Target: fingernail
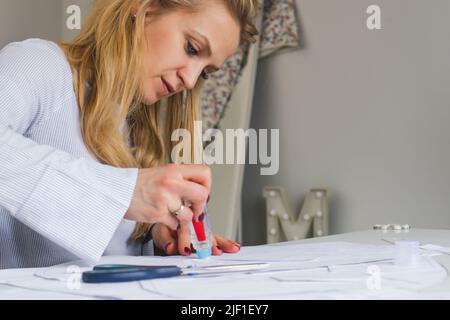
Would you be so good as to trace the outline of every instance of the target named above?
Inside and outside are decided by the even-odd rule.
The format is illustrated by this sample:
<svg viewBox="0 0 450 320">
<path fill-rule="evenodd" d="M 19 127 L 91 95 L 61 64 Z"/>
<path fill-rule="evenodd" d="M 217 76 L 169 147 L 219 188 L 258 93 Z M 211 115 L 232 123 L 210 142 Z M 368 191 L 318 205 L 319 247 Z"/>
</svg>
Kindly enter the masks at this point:
<svg viewBox="0 0 450 320">
<path fill-rule="evenodd" d="M 170 241 L 169 244 L 168 242 L 165 246 L 165 249 L 164 250 L 166 254 L 168 252 L 168 248 L 171 243 Z"/>
<path fill-rule="evenodd" d="M 241 248 L 241 244 L 240 244 L 236 242 L 234 242 L 234 245 L 240 249 Z"/>
<path fill-rule="evenodd" d="M 184 250 L 187 255 L 190 255 L 191 253 L 191 249 L 187 247 L 185 247 Z"/>
<path fill-rule="evenodd" d="M 198 217 L 198 221 L 202 222 L 204 219 L 204 213 L 203 213 Z"/>
</svg>

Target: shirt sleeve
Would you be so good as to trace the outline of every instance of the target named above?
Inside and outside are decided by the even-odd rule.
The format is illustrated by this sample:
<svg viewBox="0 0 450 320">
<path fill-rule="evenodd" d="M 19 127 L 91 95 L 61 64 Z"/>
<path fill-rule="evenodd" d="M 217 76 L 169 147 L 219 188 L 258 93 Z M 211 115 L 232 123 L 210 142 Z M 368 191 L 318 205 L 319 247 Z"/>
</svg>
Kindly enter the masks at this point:
<svg viewBox="0 0 450 320">
<path fill-rule="evenodd" d="M 99 163 L 91 159 L 75 157 L 65 152 L 46 145 L 41 145 L 23 135 L 27 129 L 45 115 L 51 114 L 54 110 L 43 110 L 46 105 L 41 98 L 51 97 L 46 90 L 51 90 L 51 81 L 57 82 L 58 72 L 46 69 L 48 76 L 43 75 L 33 68 L 33 61 L 12 51 L 2 50 L 0 54 L 0 206 L 21 222 L 50 240 L 81 258 L 90 262 L 94 262 L 99 260 L 129 207 L 136 183 L 138 168 L 117 168 Z M 42 83 L 30 81 L 34 76 L 43 78 Z M 14 68 L 15 75 L 9 71 Z"/>
</svg>

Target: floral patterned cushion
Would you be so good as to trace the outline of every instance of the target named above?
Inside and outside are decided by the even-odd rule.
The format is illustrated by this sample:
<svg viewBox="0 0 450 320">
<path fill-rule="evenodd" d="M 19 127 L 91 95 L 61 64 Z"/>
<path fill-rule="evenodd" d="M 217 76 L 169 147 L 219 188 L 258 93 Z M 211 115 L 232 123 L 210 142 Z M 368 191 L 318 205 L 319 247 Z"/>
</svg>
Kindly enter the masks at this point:
<svg viewBox="0 0 450 320">
<path fill-rule="evenodd" d="M 211 128 L 218 128 L 221 120 L 225 114 L 227 106 L 231 98 L 233 89 L 238 84 L 241 73 L 246 64 L 249 50 L 249 46 L 242 46 L 231 58 L 227 60 L 221 70 L 211 75 L 204 85 L 201 96 L 201 109 L 204 131 Z M 298 27 L 294 0 L 260 0 L 264 2 L 262 29 L 260 33 L 260 48 L 259 57 L 264 58 L 284 48 L 295 48 L 299 47 Z"/>
</svg>

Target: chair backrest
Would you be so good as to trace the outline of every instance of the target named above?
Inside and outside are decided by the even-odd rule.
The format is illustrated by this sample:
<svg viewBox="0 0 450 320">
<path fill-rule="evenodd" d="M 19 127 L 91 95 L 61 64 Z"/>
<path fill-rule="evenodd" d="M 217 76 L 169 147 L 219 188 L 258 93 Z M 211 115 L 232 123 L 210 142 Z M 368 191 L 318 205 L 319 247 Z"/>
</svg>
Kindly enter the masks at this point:
<svg viewBox="0 0 450 320">
<path fill-rule="evenodd" d="M 217 233 L 225 237 L 238 241 L 242 241 L 241 228 L 241 200 L 244 171 L 245 165 L 212 165 L 213 179 L 213 185 L 209 209 L 209 215 L 213 230 Z M 247 64 L 243 71 L 239 82 L 234 91 L 224 117 L 220 123 L 220 129 L 225 136 L 225 129 L 248 129 L 250 125 L 251 113 L 259 54 L 259 41 L 251 46 Z M 260 27 L 263 19 L 261 13 L 257 20 Z"/>
</svg>

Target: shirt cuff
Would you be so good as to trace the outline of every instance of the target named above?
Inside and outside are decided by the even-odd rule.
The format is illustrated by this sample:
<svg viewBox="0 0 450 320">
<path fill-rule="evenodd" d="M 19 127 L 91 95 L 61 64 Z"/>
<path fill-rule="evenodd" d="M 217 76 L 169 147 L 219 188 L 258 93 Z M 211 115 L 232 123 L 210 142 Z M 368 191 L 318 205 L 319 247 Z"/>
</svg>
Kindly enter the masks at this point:
<svg viewBox="0 0 450 320">
<path fill-rule="evenodd" d="M 44 172 L 37 188 L 36 187 L 15 217 L 49 239 L 74 254 L 90 263 L 98 262 L 123 218 L 130 205 L 137 179 L 138 169 L 125 169 L 108 166 L 80 159 L 79 170 L 75 176 L 63 168 L 59 167 L 48 166 Z M 82 170 L 88 170 L 91 175 L 83 175 Z M 74 167 L 73 162 L 69 169 Z M 96 167 L 93 172 L 91 167 Z M 95 171 L 95 177 L 91 176 Z"/>
</svg>

